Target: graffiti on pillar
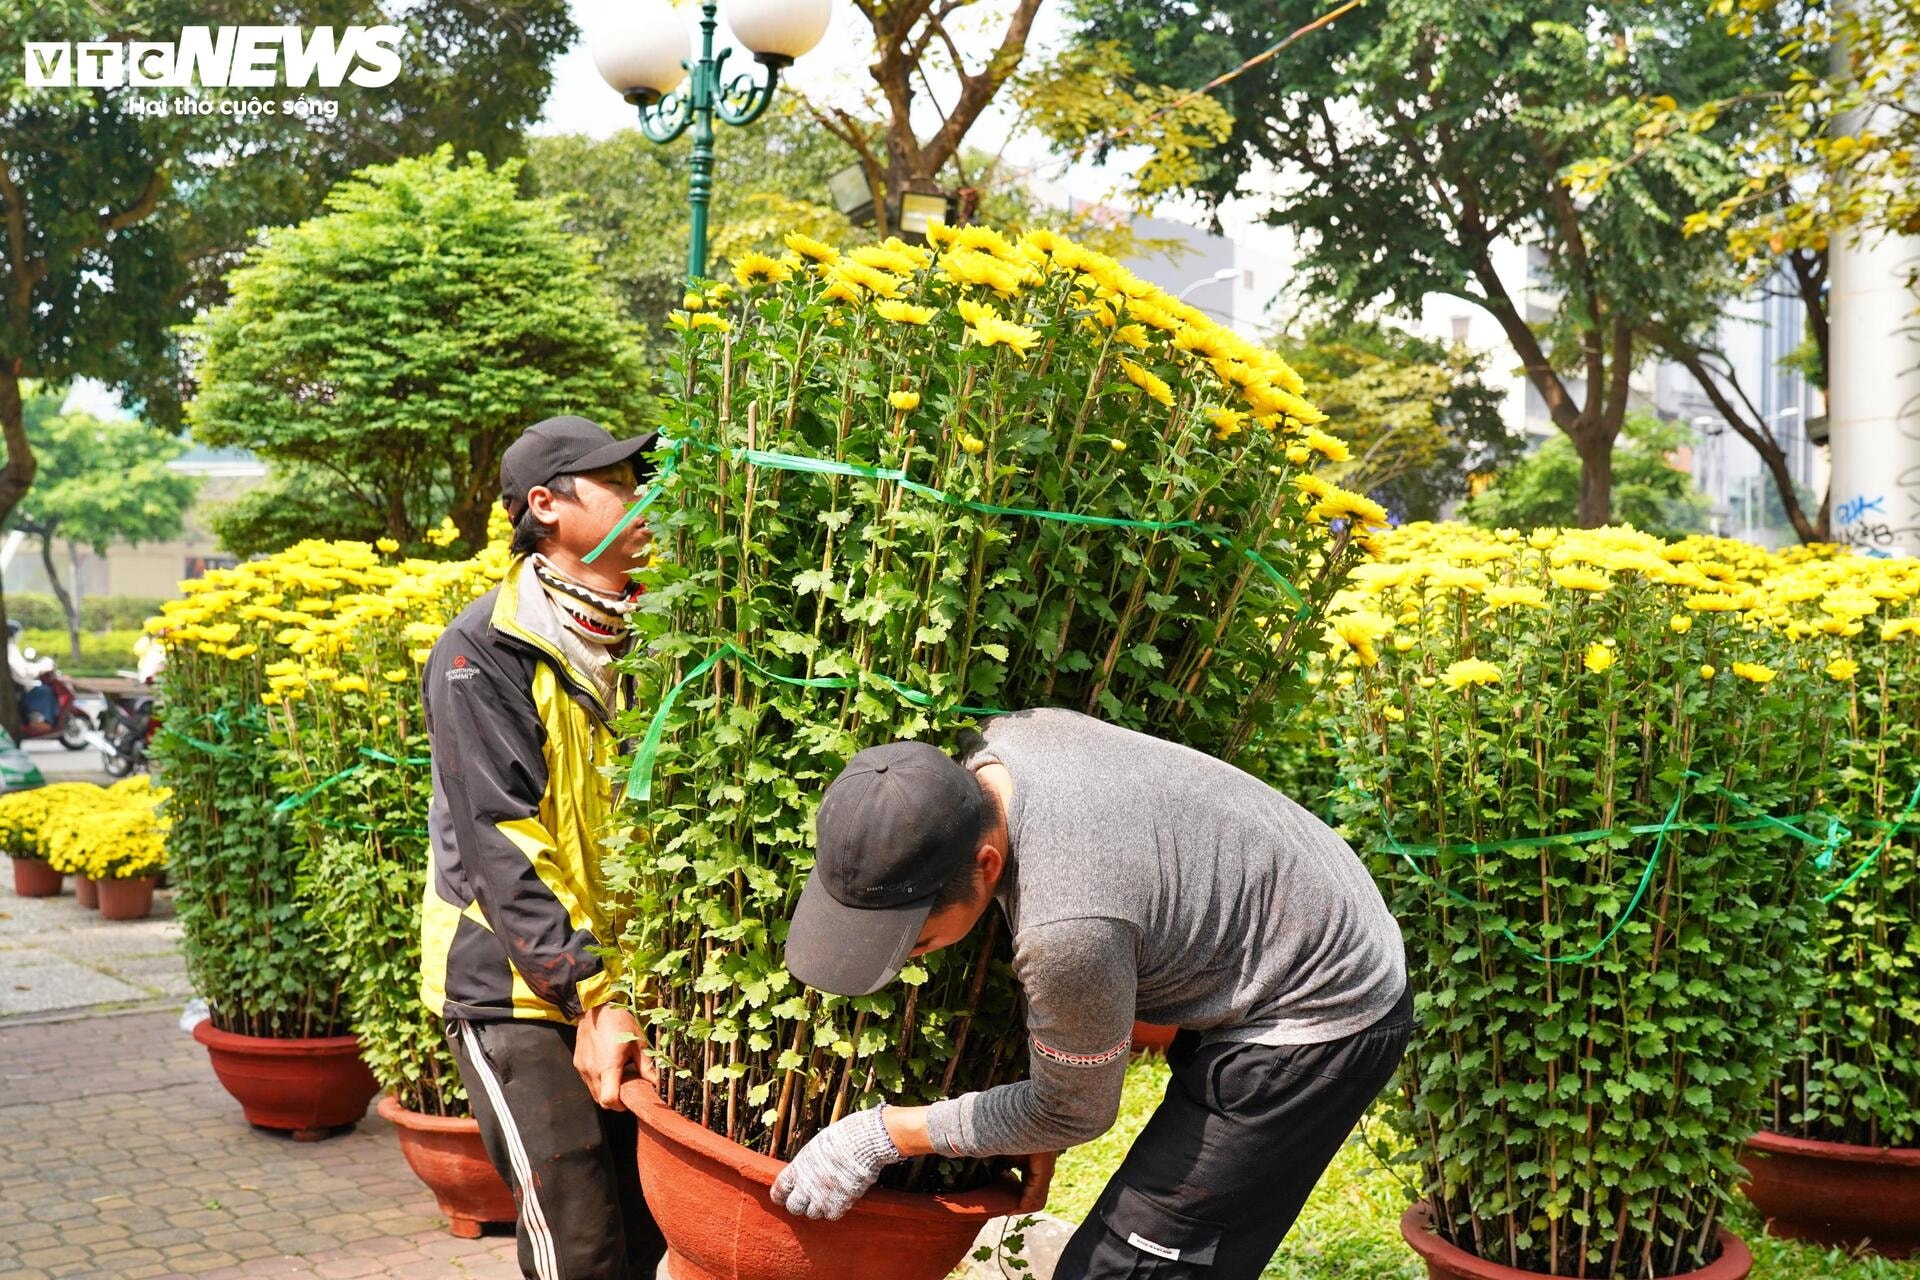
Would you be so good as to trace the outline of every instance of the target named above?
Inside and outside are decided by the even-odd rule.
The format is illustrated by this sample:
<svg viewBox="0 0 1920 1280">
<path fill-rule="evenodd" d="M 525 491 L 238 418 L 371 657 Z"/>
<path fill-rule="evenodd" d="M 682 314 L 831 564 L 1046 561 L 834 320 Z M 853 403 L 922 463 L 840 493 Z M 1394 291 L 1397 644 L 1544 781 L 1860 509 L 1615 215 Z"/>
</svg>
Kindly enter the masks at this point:
<svg viewBox="0 0 1920 1280">
<path fill-rule="evenodd" d="M 1834 510 L 1835 540 L 1872 556 L 1889 556 L 1920 549 L 1920 467 L 1911 467 L 1896 480 L 1895 493 L 1860 493 L 1837 503 Z"/>
</svg>

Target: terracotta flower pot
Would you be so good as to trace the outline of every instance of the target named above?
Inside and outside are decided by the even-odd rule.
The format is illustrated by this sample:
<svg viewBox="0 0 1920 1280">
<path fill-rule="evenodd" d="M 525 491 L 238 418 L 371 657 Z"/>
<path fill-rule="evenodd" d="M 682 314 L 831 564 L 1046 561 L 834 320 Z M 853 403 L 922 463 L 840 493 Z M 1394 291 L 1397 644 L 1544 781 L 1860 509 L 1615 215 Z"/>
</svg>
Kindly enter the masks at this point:
<svg viewBox="0 0 1920 1280">
<path fill-rule="evenodd" d="M 943 1280 L 964 1257 L 986 1221 L 1015 1212 L 1019 1193 L 1007 1185 L 993 1185 L 971 1193 L 920 1195 L 881 1190 L 870 1192 L 840 1221 L 795 1218 L 771 1202 L 770 1189 L 784 1162 L 752 1152 L 676 1114 L 643 1082 L 631 1081 L 622 1087 L 621 1099 L 638 1117 L 638 1165 L 649 1204 L 667 1239 L 669 1275 L 681 1280 Z"/>
<path fill-rule="evenodd" d="M 1426 1263 L 1430 1280 L 1542 1280 L 1544 1274 L 1510 1267 L 1482 1259 L 1447 1242 L 1432 1231 L 1431 1211 L 1425 1201 L 1412 1205 L 1401 1218 L 1400 1227 L 1404 1239 Z M 1718 1231 L 1720 1255 L 1703 1268 L 1678 1274 L 1668 1280 L 1746 1280 L 1753 1268 L 1753 1257 L 1747 1246 L 1734 1234 L 1723 1228 Z"/>
<path fill-rule="evenodd" d="M 1749 1139 L 1743 1161 L 1751 1179 L 1742 1189 L 1768 1222 L 1768 1231 L 1778 1236 L 1853 1249 L 1859 1247 L 1893 1259 L 1920 1255 L 1920 1148 L 1878 1148 L 1802 1139 L 1763 1131 Z"/>
<path fill-rule="evenodd" d="M 98 882 L 88 876 L 76 874 L 74 877 L 76 902 L 83 908 L 98 909 L 99 903 Z"/>
<path fill-rule="evenodd" d="M 376 1105 L 377 1113 L 395 1126 L 403 1156 L 412 1170 L 432 1192 L 453 1236 L 466 1239 L 479 1238 L 484 1223 L 513 1223 L 517 1218 L 517 1207 L 510 1188 L 491 1163 L 484 1148 L 478 1124 L 472 1118 L 431 1116 L 407 1109 L 391 1096 L 382 1096 Z"/>
<path fill-rule="evenodd" d="M 289 1131 L 296 1140 L 309 1141 L 327 1137 L 362 1118 L 378 1086 L 359 1056 L 357 1037 L 280 1038 L 243 1035 L 217 1030 L 209 1020 L 194 1026 L 193 1037 L 207 1047 L 215 1074 L 229 1093 L 238 1101 L 248 1122 L 263 1128 Z"/>
<path fill-rule="evenodd" d="M 52 869 L 48 863 L 41 859 L 11 855 L 14 887 L 17 896 L 27 898 L 51 897 L 60 894 L 64 879 L 63 874 Z"/>
<path fill-rule="evenodd" d="M 1134 1021 L 1131 1040 L 1131 1050 L 1136 1053 L 1151 1051 L 1164 1053 L 1170 1048 L 1179 1029 L 1173 1027 Z"/>
<path fill-rule="evenodd" d="M 154 876 L 112 879 L 94 882 L 97 902 L 102 918 L 109 920 L 133 920 L 146 918 L 151 911 L 155 886 Z"/>
</svg>

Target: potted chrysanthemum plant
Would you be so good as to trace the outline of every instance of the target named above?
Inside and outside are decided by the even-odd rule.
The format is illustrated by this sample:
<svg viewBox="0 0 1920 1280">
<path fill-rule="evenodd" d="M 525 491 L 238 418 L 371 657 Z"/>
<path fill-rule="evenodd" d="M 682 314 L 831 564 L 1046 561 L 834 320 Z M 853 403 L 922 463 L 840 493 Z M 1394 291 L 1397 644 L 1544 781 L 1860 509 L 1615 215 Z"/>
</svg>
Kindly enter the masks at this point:
<svg viewBox="0 0 1920 1280">
<path fill-rule="evenodd" d="M 796 234 L 784 259 L 753 255 L 670 323 L 680 336 L 660 490 L 648 508 L 660 556 L 643 575 L 637 756 L 609 879 L 634 902 L 620 965 L 649 1029 L 662 1087 L 631 1085 L 644 1176 L 680 1276 L 944 1276 L 987 1216 L 1013 1207 L 989 1166 L 928 1159 L 907 1163 L 842 1224 L 789 1217 L 766 1198 L 781 1161 L 848 1109 L 986 1087 L 1023 1071 L 1015 987 L 996 935 L 908 966 L 896 986 L 856 999 L 803 990 L 781 965 L 783 925 L 811 865 L 810 827 L 819 791 L 859 748 L 899 736 L 943 742 L 993 709 L 1062 705 L 1236 759 L 1289 692 L 1301 657 L 1320 641 L 1320 616 L 1385 513 L 1312 474 L 1316 463 L 1344 454 L 1286 363 L 1098 254 L 1046 231 L 1014 239 L 974 227 L 934 230 L 927 250 L 893 241 L 841 253 Z"/>
</svg>

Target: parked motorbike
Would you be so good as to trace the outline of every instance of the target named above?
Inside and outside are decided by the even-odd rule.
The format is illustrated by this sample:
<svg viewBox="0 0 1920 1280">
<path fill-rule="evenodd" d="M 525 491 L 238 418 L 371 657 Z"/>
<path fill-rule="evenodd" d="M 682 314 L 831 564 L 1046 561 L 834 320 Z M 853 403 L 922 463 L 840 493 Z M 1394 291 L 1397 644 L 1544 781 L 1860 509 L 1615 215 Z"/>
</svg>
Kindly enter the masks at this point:
<svg viewBox="0 0 1920 1280">
<path fill-rule="evenodd" d="M 22 726 L 21 740 L 57 738 L 65 749 L 79 751 L 88 745 L 90 733 L 94 727 L 91 718 L 77 704 L 77 692 L 72 682 L 55 668 L 39 675 L 39 683 L 50 687 L 54 693 L 57 709 L 55 716 L 46 723 Z M 15 683 L 16 697 L 25 691 Z M 35 655 L 30 648 L 24 652 L 30 659 Z"/>
<path fill-rule="evenodd" d="M 157 726 L 154 697 L 150 688 L 102 690 L 105 706 L 99 724 L 104 771 L 114 778 L 124 778 L 137 771 L 146 772 L 149 767 L 148 750 Z"/>
<path fill-rule="evenodd" d="M 50 659 L 42 663 L 33 649 L 17 649 L 21 628 L 19 620 L 9 620 L 8 629 L 9 664 L 16 700 L 24 699 L 33 684 L 45 685 L 52 693 L 53 713 L 41 724 L 27 724 L 23 706 L 21 740 L 56 737 L 66 749 L 76 751 L 87 747 L 94 728 L 92 720 L 77 704 L 77 691 L 72 681 L 62 673 Z"/>
</svg>

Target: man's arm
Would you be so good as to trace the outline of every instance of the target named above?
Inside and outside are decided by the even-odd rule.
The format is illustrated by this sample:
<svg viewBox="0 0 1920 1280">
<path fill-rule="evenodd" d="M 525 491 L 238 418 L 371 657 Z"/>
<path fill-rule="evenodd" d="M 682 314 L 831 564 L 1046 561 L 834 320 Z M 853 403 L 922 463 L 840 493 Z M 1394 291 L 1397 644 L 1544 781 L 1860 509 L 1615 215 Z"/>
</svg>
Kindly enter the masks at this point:
<svg viewBox="0 0 1920 1280">
<path fill-rule="evenodd" d="M 871 1187 L 888 1164 L 921 1155 L 1030 1157 L 1021 1212 L 1043 1208 L 1054 1153 L 1104 1134 L 1117 1117 L 1130 1045 L 1137 977 L 1133 925 L 1115 919 L 1071 920 L 1022 932 L 1013 963 L 1027 995 L 1030 1050 L 1030 1079 L 922 1107 L 885 1106 L 851 1114 L 814 1137 L 775 1181 L 771 1199 L 798 1216 L 838 1218 Z"/>
<path fill-rule="evenodd" d="M 1023 931 L 1013 960 L 1027 1000 L 1030 1056 L 1029 1079 L 925 1107 L 927 1150 L 946 1156 L 989 1156 L 1055 1152 L 1092 1140 L 1110 1129 L 1118 1113 L 1130 1047 L 1137 979 L 1134 925 L 1114 919 L 1076 919 Z"/>
<path fill-rule="evenodd" d="M 541 722 L 521 672 L 505 667 L 491 649 L 450 631 L 434 646 L 423 681 L 436 779 L 454 829 L 456 847 L 482 914 L 529 988 L 572 1020 L 579 1020 L 585 1008 L 606 1002 L 612 986 L 583 910 L 555 860 L 556 843 L 538 815 L 548 781 Z"/>
</svg>

